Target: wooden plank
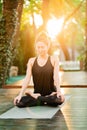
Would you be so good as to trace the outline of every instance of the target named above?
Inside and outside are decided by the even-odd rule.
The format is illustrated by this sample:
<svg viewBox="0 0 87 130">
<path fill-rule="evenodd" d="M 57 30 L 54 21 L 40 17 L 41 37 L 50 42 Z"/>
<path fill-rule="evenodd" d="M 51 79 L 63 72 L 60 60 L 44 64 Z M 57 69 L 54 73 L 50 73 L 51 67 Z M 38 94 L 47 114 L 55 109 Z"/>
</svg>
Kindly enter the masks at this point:
<svg viewBox="0 0 87 130">
<path fill-rule="evenodd" d="M 0 120 L 0 129 L 3 130 L 5 129 L 10 130 L 59 130 L 87 130 L 87 88 L 62 88 L 64 92 L 64 94 L 68 94 L 72 96 L 71 97 L 65 104 L 61 109 L 61 111 L 58 111 L 55 116 L 51 119 L 50 120 L 48 119 L 43 120 L 31 119 L 14 120 L 10 119 L 4 120 Z M 0 89 L 0 114 L 7 110 L 8 109 L 12 106 L 13 106 L 13 98 L 17 95 L 20 90 L 21 89 Z"/>
</svg>

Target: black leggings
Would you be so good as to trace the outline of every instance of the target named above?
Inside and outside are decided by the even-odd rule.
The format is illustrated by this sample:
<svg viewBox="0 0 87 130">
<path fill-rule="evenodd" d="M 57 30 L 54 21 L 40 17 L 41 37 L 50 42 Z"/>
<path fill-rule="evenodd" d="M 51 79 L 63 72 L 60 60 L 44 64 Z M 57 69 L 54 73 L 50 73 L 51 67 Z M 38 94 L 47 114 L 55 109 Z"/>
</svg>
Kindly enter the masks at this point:
<svg viewBox="0 0 87 130">
<path fill-rule="evenodd" d="M 61 97 L 57 98 L 57 97 L 56 93 L 55 95 L 44 96 L 40 96 L 36 99 L 31 96 L 32 95 L 27 95 L 22 97 L 19 103 L 16 103 L 16 106 L 21 107 L 19 108 L 25 107 L 38 106 L 42 105 L 55 106 L 61 105 L 63 102 L 61 101 Z"/>
</svg>

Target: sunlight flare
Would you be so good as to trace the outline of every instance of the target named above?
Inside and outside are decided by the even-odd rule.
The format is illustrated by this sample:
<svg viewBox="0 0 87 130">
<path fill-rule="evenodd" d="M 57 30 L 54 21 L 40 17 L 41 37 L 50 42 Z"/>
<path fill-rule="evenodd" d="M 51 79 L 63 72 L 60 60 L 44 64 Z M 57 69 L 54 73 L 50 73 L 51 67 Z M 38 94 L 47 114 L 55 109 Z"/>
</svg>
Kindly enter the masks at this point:
<svg viewBox="0 0 87 130">
<path fill-rule="evenodd" d="M 34 13 L 34 16 L 36 28 L 39 28 L 43 23 L 43 21 L 41 15 L 39 14 Z"/>
<path fill-rule="evenodd" d="M 56 37 L 61 30 L 64 22 L 64 17 L 63 17 L 59 19 L 58 19 L 54 17 L 55 18 L 50 19 L 47 23 L 47 24 L 46 28 L 49 35 L 52 39 Z"/>
</svg>

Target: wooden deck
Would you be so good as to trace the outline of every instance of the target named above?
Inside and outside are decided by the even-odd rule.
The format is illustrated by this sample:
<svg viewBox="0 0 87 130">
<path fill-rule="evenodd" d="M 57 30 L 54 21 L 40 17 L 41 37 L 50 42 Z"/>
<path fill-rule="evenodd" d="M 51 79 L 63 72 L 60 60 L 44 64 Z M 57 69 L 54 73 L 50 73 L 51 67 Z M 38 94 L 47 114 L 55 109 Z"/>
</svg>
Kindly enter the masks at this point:
<svg viewBox="0 0 87 130">
<path fill-rule="evenodd" d="M 55 116 L 51 119 L 40 119 L 42 120 L 36 119 L 21 119 L 15 120 L 17 119 L 1 119 L 0 122 L 0 130 L 87 130 L 87 88 L 62 88 L 64 94 L 68 94 L 72 96 L 71 97 L 65 104 L 61 109 L 61 110 L 57 112 Z M 0 89 L 0 114 L 1 114 L 12 107 L 13 107 L 13 98 L 17 95 L 20 90 L 19 88 L 15 89 Z"/>
<path fill-rule="evenodd" d="M 79 87 L 83 88 L 82 87 L 86 88 L 87 86 L 87 72 L 83 71 L 60 71 L 60 76 L 61 82 L 60 83 L 61 87 L 65 88 L 70 87 L 76 88 L 78 87 L 81 88 Z M 12 84 L 8 84 L 7 86 L 7 84 L 2 87 L 5 88 L 21 88 L 21 85 L 23 80 L 20 80 Z M 32 79 L 28 87 L 31 87 L 29 88 L 33 87 L 33 84 Z"/>
<path fill-rule="evenodd" d="M 0 120 L 0 130 L 87 130 L 87 87 L 87 72 L 81 71 L 72 71 L 66 72 L 64 71 L 60 72 L 61 84 L 61 88 L 64 93 L 64 94 L 68 94 L 72 96 L 71 97 L 65 104 L 61 109 L 61 110 L 57 112 L 55 116 L 51 119 L 42 120 L 34 119 L 21 119 L 15 120 L 17 119 L 9 120 L 11 119 L 4 120 L 6 119 Z M 20 90 L 21 85 L 22 81 L 19 81 L 11 85 L 2 86 L 5 88 L 1 89 L 0 90 L 0 114 L 1 114 L 12 107 L 13 107 L 13 100 Z M 31 82 L 28 89 L 32 89 L 33 84 Z M 11 89 L 12 88 L 14 89 Z"/>
<path fill-rule="evenodd" d="M 61 88 L 64 93 L 64 94 L 68 94 L 72 96 L 71 97 L 65 104 L 61 109 L 61 110 L 57 112 L 55 116 L 51 119 L 44 120 L 32 119 L 10 120 L 11 119 L 4 120 L 0 120 L 0 130 L 87 130 L 87 87 L 87 72 L 81 71 L 72 71 L 66 72 L 61 71 L 60 73 L 61 85 L 62 88 Z M 19 93 L 22 81 L 19 81 L 11 85 L 5 85 L 3 89 L 0 89 L 0 114 L 1 114 L 12 107 L 13 107 L 13 100 L 15 96 Z M 33 83 L 31 82 L 28 89 L 32 89 Z"/>
</svg>

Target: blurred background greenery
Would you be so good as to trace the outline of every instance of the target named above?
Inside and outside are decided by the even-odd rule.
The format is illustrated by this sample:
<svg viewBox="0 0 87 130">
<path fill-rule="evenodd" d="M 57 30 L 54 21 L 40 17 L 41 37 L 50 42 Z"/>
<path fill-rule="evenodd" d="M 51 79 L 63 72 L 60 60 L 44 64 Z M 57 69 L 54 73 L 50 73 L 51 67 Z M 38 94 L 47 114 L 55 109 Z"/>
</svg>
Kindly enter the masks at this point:
<svg viewBox="0 0 87 130">
<path fill-rule="evenodd" d="M 59 56 L 61 62 L 62 61 L 74 61 L 78 60 L 83 62 L 84 64 L 84 69 L 86 72 L 87 68 L 87 0 L 57 0 L 11 0 L 13 1 L 7 0 L 0 0 L 0 80 L 1 78 L 0 83 L 1 85 L 6 83 L 6 79 L 9 77 L 9 70 L 11 66 L 17 66 L 19 70 L 17 75 L 24 75 L 26 72 L 26 66 L 29 58 L 36 55 L 34 47 L 34 44 L 35 38 L 40 31 L 44 30 L 48 32 L 51 43 L 50 53 L 53 55 L 55 54 Z"/>
</svg>

